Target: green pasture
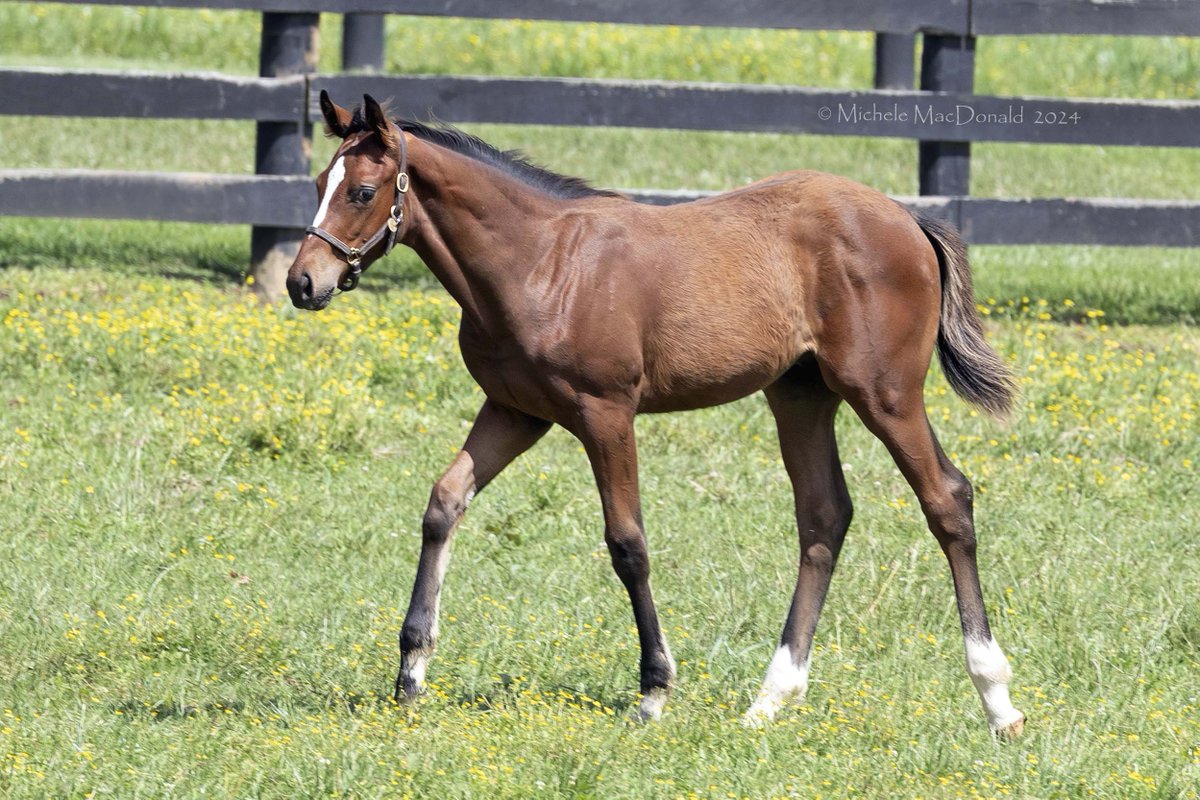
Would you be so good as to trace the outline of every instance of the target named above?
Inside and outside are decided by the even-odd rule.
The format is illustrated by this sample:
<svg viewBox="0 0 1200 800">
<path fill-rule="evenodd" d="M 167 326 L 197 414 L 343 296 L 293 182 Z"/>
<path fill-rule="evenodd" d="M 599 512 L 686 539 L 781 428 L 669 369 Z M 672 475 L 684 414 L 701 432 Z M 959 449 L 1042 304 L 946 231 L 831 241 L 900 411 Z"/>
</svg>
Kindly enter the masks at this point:
<svg viewBox="0 0 1200 800">
<path fill-rule="evenodd" d="M 0 797 L 652 797 L 1195 798 L 1200 796 L 1200 524 L 1195 480 L 1200 407 L 1200 293 L 1195 252 L 1161 248 L 973 247 L 979 300 L 991 341 L 1018 373 L 1023 395 L 1012 420 L 997 423 L 958 402 L 934 367 L 926 397 L 940 440 L 976 484 L 983 586 L 997 637 L 1012 661 L 1014 703 L 1029 716 L 1025 738 L 1007 745 L 990 737 L 965 669 L 948 570 L 908 488 L 883 449 L 847 411 L 839 421 L 841 456 L 857 511 L 819 630 L 809 698 L 760 731 L 741 727 L 786 614 L 797 561 L 790 497 L 765 403 L 753 397 L 718 409 L 640 419 L 641 471 L 655 592 L 679 668 L 678 688 L 660 724 L 635 724 L 637 643 L 625 594 L 610 568 L 588 464 L 576 441 L 556 430 L 477 499 L 455 542 L 429 696 L 410 708 L 388 700 L 428 487 L 454 454 L 481 399 L 456 354 L 457 309 L 410 253 L 398 251 L 320 315 L 257 304 L 245 289 L 246 228 L 0 217 Z M 389 18 L 390 70 L 568 74 L 868 86 L 870 36 Z M 606 186 L 722 188 L 797 165 L 839 171 L 894 193 L 915 193 L 915 143 L 889 140 L 473 126 L 485 138 Z M 0 65 L 256 71 L 255 14 L 1 3 Z M 1195 99 L 1200 88 L 1200 45 L 1188 39 L 1030 37 L 980 41 L 978 83 L 984 92 Z M 0 118 L 0 165 L 251 172 L 253 128 L 245 123 Z M 1200 160 L 1192 150 L 977 145 L 972 188 L 977 195 L 1197 198 Z M 338 18 L 324 16 L 323 69 L 337 69 Z"/>
</svg>

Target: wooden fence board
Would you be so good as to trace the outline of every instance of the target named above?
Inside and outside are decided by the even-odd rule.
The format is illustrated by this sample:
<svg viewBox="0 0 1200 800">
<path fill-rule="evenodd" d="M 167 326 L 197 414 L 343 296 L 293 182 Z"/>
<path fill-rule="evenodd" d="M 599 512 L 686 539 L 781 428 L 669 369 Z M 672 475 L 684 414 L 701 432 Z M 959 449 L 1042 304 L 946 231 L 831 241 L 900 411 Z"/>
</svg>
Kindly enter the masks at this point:
<svg viewBox="0 0 1200 800">
<path fill-rule="evenodd" d="M 477 18 L 526 19 L 643 24 L 696 25 L 730 27 L 868 30 L 898 33 L 1023 34 L 1200 35 L 1200 0 L 971 0 L 910 0 L 900 3 L 877 0 L 742 0 L 736 3 L 725 0 L 544 0 L 533 2 L 526 0 L 146 0 L 145 5 L 218 9 L 240 9 L 273 12 L 384 13 Z M 87 0 L 93 4 L 126 5 L 129 0 Z"/>
<path fill-rule="evenodd" d="M 761 28 L 836 29 L 911 33 L 921 30 L 966 33 L 968 29 L 968 0 L 907 0 L 903 3 L 874 0 L 738 0 L 541 0 L 532 3 L 527 0 L 158 0 L 147 5 L 225 9 L 253 9 L 275 12 L 321 12 L 342 13 L 359 12 L 508 19 L 529 19 L 615 23 L 687 25 Z M 100 4 L 126 5 L 129 0 L 89 0 Z"/>
<path fill-rule="evenodd" d="M 1200 201 L 1137 200 L 1102 198 L 1010 198 L 899 196 L 894 198 L 924 215 L 943 219 L 958 226 L 968 244 L 1054 244 L 1183 247 L 1200 247 Z M 665 205 L 712 197 L 714 192 L 635 190 L 628 193 L 640 202 Z"/>
<path fill-rule="evenodd" d="M 1200 3 L 1196 0 L 973 0 L 971 8 L 971 32 L 975 35 L 1014 34 L 1083 34 L 1200 36 Z"/>
<path fill-rule="evenodd" d="M 966 240 L 978 244 L 1073 244 L 1129 246 L 1200 247 L 1200 202 L 1115 199 L 1100 198 L 1072 199 L 1059 198 L 1031 199 L 989 198 L 961 198 L 960 227 Z"/>
<path fill-rule="evenodd" d="M 318 120 L 317 95 L 324 88 L 342 105 L 358 102 L 365 91 L 379 99 L 394 98 L 394 111 L 403 116 L 422 119 L 432 115 L 451 122 L 463 122 L 663 128 L 693 130 L 754 131 L 909 138 L 944 141 L 993 141 L 1155 146 L 1200 146 L 1200 101 L 1165 101 L 1010 97 L 904 91 L 845 91 L 771 85 L 747 85 L 563 78 L 503 78 L 431 75 L 385 76 L 316 75 L 313 79 L 310 113 Z"/>
<path fill-rule="evenodd" d="M 432 114 L 453 122 L 613 126 L 895 137 L 947 141 L 992 141 L 1186 147 L 1200 146 L 1200 102 L 1179 100 L 1059 99 L 1035 97 L 1003 97 L 905 91 L 842 91 L 797 87 L 560 78 L 493 78 L 474 76 L 315 76 L 307 110 L 304 78 L 244 78 L 198 74 L 127 73 L 33 68 L 0 70 L 1 114 L 150 118 L 212 118 L 296 121 L 306 113 L 320 117 L 314 101 L 320 89 L 328 89 L 338 102 L 353 103 L 366 91 L 380 98 L 397 97 L 396 110 L 406 116 L 422 118 Z"/>
<path fill-rule="evenodd" d="M 1097 198 L 1008 198 L 900 196 L 893 198 L 925 215 L 944 219 L 959 227 L 969 244 L 1055 244 L 1184 247 L 1200 247 L 1200 201 L 1176 201 Z M 635 190 L 628 193 L 640 202 L 665 205 L 711 197 L 714 192 Z"/>
<path fill-rule="evenodd" d="M 303 227 L 311 220 L 317 205 L 312 180 L 305 176 L 246 176 L 199 173 L 145 173 L 102 170 L 0 170 L 0 215 L 174 221 L 205 223 Z"/>
<path fill-rule="evenodd" d="M 156 220 L 301 228 L 309 223 L 317 205 L 312 180 L 305 176 L 243 176 L 184 173 L 142 173 L 99 170 L 0 170 L 0 215 Z M 967 241 L 973 244 L 1088 244 L 1179 247 L 1200 247 L 1200 201 L 1163 201 L 1099 199 L 1043 199 L 902 197 L 896 198 L 926 214 L 959 224 Z M 625 192 L 638 201 L 662 205 L 704 198 L 714 193 L 687 191 L 631 190 Z"/>
<path fill-rule="evenodd" d="M 250 119 L 264 121 L 295 121 L 305 119 L 306 84 L 303 78 L 274 79 L 230 76 L 211 73 L 183 73 L 173 74 L 120 71 L 22 68 L 0 70 L 0 114 L 48 116 L 219 119 Z"/>
<path fill-rule="evenodd" d="M 326 88 L 343 104 L 355 103 L 364 91 L 399 100 L 395 111 L 409 117 L 437 116 L 450 121 L 880 136 L 959 144 L 975 141 L 1186 147 L 1200 147 L 1200 102 L 979 96 L 962 86 L 927 87 L 959 91 L 843 91 L 786 86 L 704 84 L 655 81 L 429 76 L 301 76 L 273 79 L 192 73 L 178 74 L 44 69 L 0 69 L 0 114 L 89 117 L 249 119 L 268 126 L 300 125 L 320 116 L 315 106 L 318 89 Z M 660 24 L 865 30 L 965 35 L 1068 33 L 1200 35 L 1200 0 L 916 0 L 903 4 L 874 0 L 745 0 L 737 4 L 722 0 L 548 0 L 535 4 L 524 0 L 150 0 L 150 5 L 264 11 L 265 17 L 350 12 Z M 245 224 L 296 231 L 310 220 L 316 200 L 308 175 L 245 176 L 69 170 L 0 170 L 0 215 L 114 218 Z M 1200 201 L 1076 199 L 1012 199 L 933 196 L 903 199 L 924 212 L 958 224 L 968 242 L 1200 246 Z M 697 197 L 695 192 L 640 190 L 630 193 L 641 202 L 670 203 Z M 123 6 L 128 0 L 93 0 Z"/>
</svg>

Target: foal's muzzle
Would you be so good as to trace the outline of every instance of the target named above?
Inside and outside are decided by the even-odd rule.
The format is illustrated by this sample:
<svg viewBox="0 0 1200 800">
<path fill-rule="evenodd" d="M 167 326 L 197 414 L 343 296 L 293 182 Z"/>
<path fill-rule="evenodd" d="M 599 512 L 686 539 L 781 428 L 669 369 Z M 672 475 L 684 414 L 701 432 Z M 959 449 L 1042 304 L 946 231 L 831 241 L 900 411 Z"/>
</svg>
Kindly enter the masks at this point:
<svg viewBox="0 0 1200 800">
<path fill-rule="evenodd" d="M 311 274 L 306 270 L 296 276 L 289 276 L 286 282 L 287 291 L 292 302 L 295 307 L 308 310 L 319 310 L 327 306 L 332 298 L 334 290 L 333 286 L 318 291 L 315 287 Z"/>
</svg>

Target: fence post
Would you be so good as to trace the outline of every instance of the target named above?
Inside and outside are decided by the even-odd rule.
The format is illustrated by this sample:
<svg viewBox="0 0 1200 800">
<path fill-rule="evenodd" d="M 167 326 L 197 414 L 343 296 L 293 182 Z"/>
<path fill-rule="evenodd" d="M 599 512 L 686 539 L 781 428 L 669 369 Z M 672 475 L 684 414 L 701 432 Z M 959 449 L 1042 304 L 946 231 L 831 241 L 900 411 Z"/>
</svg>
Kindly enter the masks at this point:
<svg viewBox="0 0 1200 800">
<path fill-rule="evenodd" d="M 318 14 L 264 12 L 262 22 L 260 65 L 260 77 L 282 77 L 315 73 L 318 51 Z M 311 127 L 305 118 L 294 122 L 261 122 L 257 123 L 255 170 L 257 174 L 310 174 Z M 302 231 L 295 228 L 253 227 L 251 237 L 251 273 L 255 291 L 263 300 L 274 301 L 283 295 L 287 270 L 294 259 L 302 238 Z"/>
<path fill-rule="evenodd" d="M 385 14 L 356 12 L 344 14 L 343 21 L 342 56 L 342 70 L 347 71 L 383 72 L 384 62 Z"/>
<path fill-rule="evenodd" d="M 921 91 L 942 91 L 970 94 L 973 90 L 975 40 L 974 36 L 931 34 L 926 33 L 923 38 L 923 49 L 921 61 L 920 86 Z M 969 194 L 969 166 L 970 142 L 920 141 L 919 146 L 919 191 L 920 195 L 965 196 Z"/>
<path fill-rule="evenodd" d="M 876 89 L 910 90 L 914 87 L 915 45 L 915 35 L 879 32 L 875 33 L 875 63 L 874 84 Z"/>
</svg>

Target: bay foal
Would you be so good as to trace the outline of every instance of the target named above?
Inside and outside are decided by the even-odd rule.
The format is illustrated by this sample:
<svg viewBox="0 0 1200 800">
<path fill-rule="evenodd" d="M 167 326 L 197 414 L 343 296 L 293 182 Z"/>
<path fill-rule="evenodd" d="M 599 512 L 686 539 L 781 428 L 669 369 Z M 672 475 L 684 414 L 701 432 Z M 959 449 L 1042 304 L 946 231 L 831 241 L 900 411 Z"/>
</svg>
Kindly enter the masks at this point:
<svg viewBox="0 0 1200 800">
<path fill-rule="evenodd" d="M 462 308 L 460 343 L 465 364 L 487 397 L 459 454 L 434 486 L 423 523 L 423 541 L 411 602 L 402 628 L 397 700 L 419 694 L 437 637 L 439 597 L 452 534 L 473 496 L 557 423 L 580 439 L 595 473 L 613 567 L 630 595 L 641 648 L 639 713 L 644 719 L 660 716 L 676 671 L 652 598 L 638 487 L 634 415 L 713 406 L 762 390 L 776 419 L 783 459 L 793 486 L 800 543 L 800 570 L 782 637 L 747 721 L 763 721 L 806 691 L 814 630 L 852 513 L 834 438 L 834 413 L 845 400 L 888 449 L 914 491 L 951 568 L 965 641 L 967 670 L 981 697 L 990 728 L 1005 736 L 1018 735 L 1025 719 L 1008 700 L 1009 663 L 991 635 L 977 573 L 971 485 L 943 453 L 925 416 L 922 385 L 935 347 L 952 388 L 968 400 L 997 415 L 1009 410 L 1013 392 L 1007 370 L 983 340 L 963 245 L 950 226 L 919 218 L 872 188 L 818 172 L 789 172 L 710 199 L 664 208 L 642 205 L 537 167 L 451 128 L 390 121 L 372 97 L 352 113 L 320 95 L 328 132 L 342 142 L 317 183 L 320 207 L 287 278 L 294 305 L 315 311 L 328 305 L 336 288 L 352 289 L 365 267 L 399 241 L 415 250 Z"/>
</svg>

